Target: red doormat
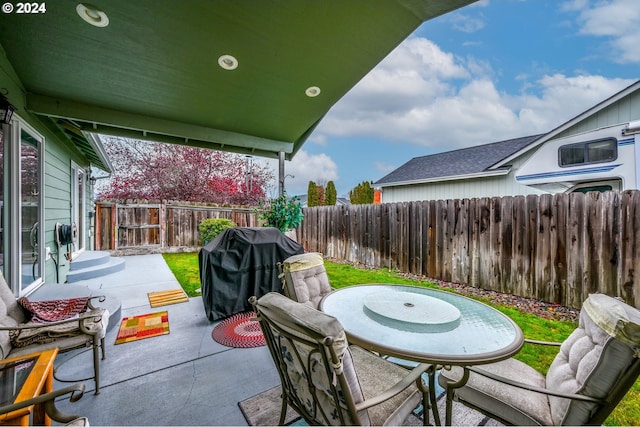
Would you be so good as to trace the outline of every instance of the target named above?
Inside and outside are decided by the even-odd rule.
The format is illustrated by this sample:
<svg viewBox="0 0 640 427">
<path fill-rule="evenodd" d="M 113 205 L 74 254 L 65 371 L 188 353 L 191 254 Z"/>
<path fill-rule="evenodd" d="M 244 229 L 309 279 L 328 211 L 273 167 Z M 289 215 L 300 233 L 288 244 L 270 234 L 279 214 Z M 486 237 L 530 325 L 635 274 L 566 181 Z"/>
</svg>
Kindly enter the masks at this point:
<svg viewBox="0 0 640 427">
<path fill-rule="evenodd" d="M 162 311 L 153 313 L 134 316 L 125 318 L 122 320 L 118 334 L 116 338 L 115 345 L 161 335 L 169 334 L 169 330 L 168 311 Z"/>
<path fill-rule="evenodd" d="M 217 342 L 223 345 L 231 347 L 244 348 L 257 347 L 266 345 L 264 337 L 259 323 L 255 318 L 255 313 L 251 312 L 244 312 L 235 314 L 221 321 L 212 331 L 212 338 Z"/>
</svg>

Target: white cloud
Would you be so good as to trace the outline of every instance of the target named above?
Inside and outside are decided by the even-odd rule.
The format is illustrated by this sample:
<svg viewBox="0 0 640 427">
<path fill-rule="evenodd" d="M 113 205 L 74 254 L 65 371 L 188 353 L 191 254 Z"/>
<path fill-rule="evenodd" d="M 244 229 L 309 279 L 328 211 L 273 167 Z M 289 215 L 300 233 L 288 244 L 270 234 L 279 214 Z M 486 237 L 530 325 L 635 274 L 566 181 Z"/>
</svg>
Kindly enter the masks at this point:
<svg viewBox="0 0 640 427">
<path fill-rule="evenodd" d="M 484 20 L 477 16 L 471 16 L 461 13 L 453 13 L 448 20 L 453 24 L 453 28 L 460 31 L 468 33 L 472 33 L 484 28 L 485 24 Z"/>
<path fill-rule="evenodd" d="M 445 52 L 429 40 L 415 37 L 405 41 L 355 87 L 332 109 L 315 132 L 321 135 L 332 135 L 344 137 L 370 136 L 400 143 L 408 142 L 430 147 L 438 152 L 511 138 L 547 132 L 631 84 L 634 80 L 614 79 L 591 75 L 569 76 L 560 74 L 546 75 L 536 81 L 520 75 L 522 92 L 516 95 L 501 93 L 493 81 L 494 74 L 488 62 L 470 58 L 461 58 Z"/>
<path fill-rule="evenodd" d="M 611 47 L 610 52 L 613 61 L 624 63 L 635 63 L 640 62 L 640 57 L 637 53 L 638 42 L 640 38 L 640 2 L 636 0 L 618 0 L 598 1 L 593 6 L 585 0 L 575 0 L 564 5 L 564 9 L 579 12 L 577 21 L 581 24 L 580 34 L 604 37 L 608 37 Z"/>
<path fill-rule="evenodd" d="M 306 150 L 300 150 L 296 155 L 292 161 L 285 161 L 285 175 L 290 175 L 285 178 L 285 189 L 288 194 L 292 195 L 307 194 L 309 180 L 318 184 L 322 183 L 324 185 L 333 179 L 334 182 L 338 180 L 338 167 L 331 157 L 325 154 L 311 155 Z M 278 165 L 278 161 L 270 159 L 268 161 L 274 171 L 274 176 L 276 177 L 275 190 L 277 193 Z"/>
<path fill-rule="evenodd" d="M 610 79 L 600 76 L 592 76 L 588 75 L 572 77 L 557 74 L 552 76 L 546 76 L 537 82 L 537 86 L 541 89 L 541 96 L 523 95 L 513 99 L 513 102 L 519 106 L 519 112 L 521 127 L 527 127 L 537 128 L 543 131 L 548 131 L 570 119 L 609 97 L 635 81 L 623 79 Z"/>
</svg>

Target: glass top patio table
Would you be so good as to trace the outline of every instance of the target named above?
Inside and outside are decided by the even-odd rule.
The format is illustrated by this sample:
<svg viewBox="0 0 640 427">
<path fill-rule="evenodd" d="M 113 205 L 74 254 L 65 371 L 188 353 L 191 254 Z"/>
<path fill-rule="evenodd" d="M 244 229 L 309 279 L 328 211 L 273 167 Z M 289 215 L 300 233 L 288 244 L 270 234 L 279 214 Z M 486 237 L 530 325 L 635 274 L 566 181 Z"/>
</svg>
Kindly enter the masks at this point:
<svg viewBox="0 0 640 427">
<path fill-rule="evenodd" d="M 367 284 L 338 289 L 325 296 L 320 303 L 321 310 L 337 318 L 344 327 L 349 342 L 386 355 L 414 361 L 445 365 L 470 365 L 490 363 L 509 358 L 520 350 L 524 342 L 522 331 L 510 318 L 490 306 L 457 294 L 420 287 L 386 284 Z"/>
</svg>

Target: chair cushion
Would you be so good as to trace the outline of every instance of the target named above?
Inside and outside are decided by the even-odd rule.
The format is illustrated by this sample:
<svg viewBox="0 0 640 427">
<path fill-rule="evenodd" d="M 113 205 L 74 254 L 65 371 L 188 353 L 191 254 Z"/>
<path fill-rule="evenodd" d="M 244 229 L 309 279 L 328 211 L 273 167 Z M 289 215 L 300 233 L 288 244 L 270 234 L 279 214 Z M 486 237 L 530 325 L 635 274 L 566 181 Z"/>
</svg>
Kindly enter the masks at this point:
<svg viewBox="0 0 640 427">
<path fill-rule="evenodd" d="M 24 313 L 17 303 L 16 298 L 6 282 L 2 274 L 0 274 L 0 326 L 6 326 L 11 327 L 23 322 L 26 320 Z M 0 358 L 6 358 L 12 350 L 12 345 L 10 341 L 9 331 L 4 330 L 0 332 Z"/>
<path fill-rule="evenodd" d="M 8 330 L 0 330 L 0 358 L 2 359 L 7 358 L 13 347 L 11 343 L 10 335 Z M 12 317 L 7 314 L 7 308 L 4 300 L 0 297 L 0 326 L 7 327 L 15 327 L 18 323 Z M 0 288 L 2 287 L 0 283 Z"/>
<path fill-rule="evenodd" d="M 587 300 L 583 303 L 583 308 L 595 323 L 613 337 L 635 348 L 640 347 L 640 311 L 617 299 L 608 296 L 604 294 L 591 294 Z"/>
<path fill-rule="evenodd" d="M 546 395 L 503 384 L 481 375 L 471 372 L 467 384 L 455 392 L 460 401 L 467 402 L 471 405 L 480 408 L 486 408 L 493 414 L 514 425 L 552 425 L 552 418 L 548 400 Z M 478 368 L 515 381 L 544 388 L 545 384 L 544 376 L 529 366 L 515 359 L 510 359 L 487 365 L 478 366 Z M 454 366 L 451 370 L 441 369 L 438 382 L 444 387 L 445 380 L 456 381 L 461 380 L 463 371 L 461 367 Z"/>
<path fill-rule="evenodd" d="M 19 306 L 16 300 L 15 296 L 7 284 L 2 274 L 0 274 L 0 298 L 4 303 L 6 307 L 6 314 L 14 319 L 17 323 L 21 323 L 26 321 L 26 317 L 23 311 Z"/>
<path fill-rule="evenodd" d="M 607 397 L 611 389 L 625 374 L 629 365 L 633 362 L 636 348 L 640 347 L 640 336 L 638 323 L 639 315 L 637 310 L 611 297 L 601 294 L 592 294 L 584 303 L 580 315 L 579 326 L 563 343 L 547 374 L 546 385 L 551 390 L 568 393 L 577 393 L 599 398 Z M 598 404 L 551 397 L 549 399 L 554 424 L 582 425 L 589 422 L 591 414 Z M 633 347 L 627 343 L 636 342 Z"/>
<path fill-rule="evenodd" d="M 322 297 L 332 291 L 321 254 L 316 252 L 296 255 L 287 258 L 283 263 L 285 294 L 290 298 L 298 302 L 317 308 Z"/>
<path fill-rule="evenodd" d="M 44 343 L 38 343 L 25 347 L 14 347 L 10 354 L 10 357 L 19 356 L 47 350 L 54 348 L 59 348 L 61 352 L 87 346 L 87 344 L 92 342 L 92 337 L 84 334 L 80 334 Z"/>
<path fill-rule="evenodd" d="M 408 373 L 407 369 L 390 362 L 357 346 L 349 346 L 363 395 L 367 399 L 377 396 L 405 377 Z M 392 398 L 367 409 L 370 420 L 370 425 L 401 425 L 407 417 L 421 402 L 421 393 L 414 384 Z"/>
</svg>

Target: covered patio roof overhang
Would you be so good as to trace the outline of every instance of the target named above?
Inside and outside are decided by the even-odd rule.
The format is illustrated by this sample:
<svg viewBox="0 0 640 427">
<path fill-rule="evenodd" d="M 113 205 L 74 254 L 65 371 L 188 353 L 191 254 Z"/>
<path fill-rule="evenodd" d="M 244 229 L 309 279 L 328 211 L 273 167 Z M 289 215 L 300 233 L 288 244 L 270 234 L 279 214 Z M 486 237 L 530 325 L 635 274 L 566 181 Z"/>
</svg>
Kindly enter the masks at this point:
<svg viewBox="0 0 640 427">
<path fill-rule="evenodd" d="M 50 126 L 71 140 L 98 167 L 109 170 L 108 159 L 96 147 L 95 133 L 173 143 L 273 158 L 292 159 L 331 107 L 392 50 L 423 22 L 468 4 L 475 0 L 181 0 L 92 0 L 92 5 L 66 0 L 42 3 L 47 10 L 29 14 L 13 12 L 0 14 L 0 44 L 4 54 L 1 87 L 10 102 L 46 119 Z"/>
</svg>

